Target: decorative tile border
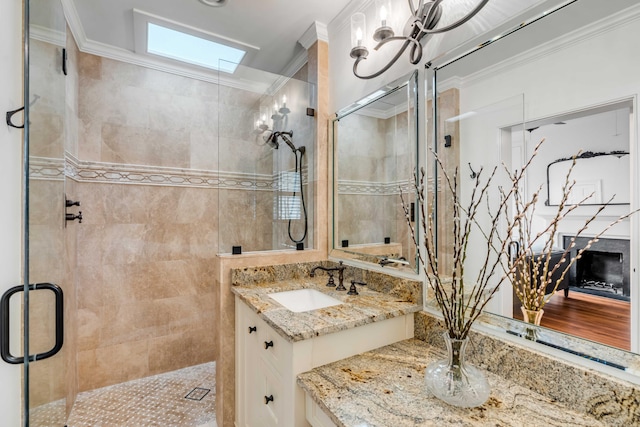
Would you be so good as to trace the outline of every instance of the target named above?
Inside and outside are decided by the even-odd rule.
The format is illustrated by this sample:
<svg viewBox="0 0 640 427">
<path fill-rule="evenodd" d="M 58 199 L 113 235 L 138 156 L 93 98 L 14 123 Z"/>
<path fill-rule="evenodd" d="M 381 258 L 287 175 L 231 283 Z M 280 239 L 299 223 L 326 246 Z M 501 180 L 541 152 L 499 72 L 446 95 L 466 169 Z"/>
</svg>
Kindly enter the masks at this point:
<svg viewBox="0 0 640 427">
<path fill-rule="evenodd" d="M 235 190 L 276 191 L 280 183 L 277 177 L 283 172 L 278 172 L 270 175 L 235 172 L 213 171 L 164 167 L 157 166 L 129 165 L 118 163 L 88 162 L 79 160 L 72 156 L 67 154 L 61 179 L 65 176 L 78 182 L 121 184 L 156 185 L 174 187 L 186 187 L 226 189 Z M 38 158 L 36 163 L 40 165 L 37 169 L 39 175 L 44 179 L 53 175 L 53 171 L 49 172 L 50 167 L 46 169 L 47 163 Z M 303 170 L 303 182 L 307 183 L 308 172 L 305 166 Z M 32 162 L 37 160 L 33 157 Z"/>
<path fill-rule="evenodd" d="M 403 180 L 387 182 L 356 181 L 350 180 L 338 180 L 338 194 L 343 195 L 399 195 L 401 192 L 406 193 L 415 187 L 412 180 Z"/>
<path fill-rule="evenodd" d="M 66 175 L 64 159 L 40 157 L 31 156 L 29 159 L 29 178 L 36 180 L 48 180 L 63 181 Z"/>
</svg>

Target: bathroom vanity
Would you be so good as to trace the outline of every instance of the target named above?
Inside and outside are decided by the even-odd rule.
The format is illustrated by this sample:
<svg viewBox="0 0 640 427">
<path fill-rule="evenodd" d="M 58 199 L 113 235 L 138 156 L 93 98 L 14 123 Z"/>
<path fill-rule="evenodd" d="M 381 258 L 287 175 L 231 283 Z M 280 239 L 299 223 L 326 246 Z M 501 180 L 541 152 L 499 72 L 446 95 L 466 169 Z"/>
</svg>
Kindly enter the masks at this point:
<svg viewBox="0 0 640 427">
<path fill-rule="evenodd" d="M 334 287 L 326 287 L 327 277 L 319 275 L 315 278 L 301 278 L 258 283 L 247 286 L 235 286 L 231 289 L 235 295 L 236 315 L 236 420 L 238 426 L 306 426 L 304 392 L 296 384 L 297 375 L 317 367 L 412 337 L 414 333 L 414 313 L 421 309 L 421 305 L 409 298 L 403 298 L 369 289 L 366 285 L 356 285 L 359 295 L 347 295 L 347 291 L 336 291 Z M 313 289 L 338 300 L 340 304 L 314 310 L 295 312 L 288 309 L 269 296 L 297 289 Z M 349 288 L 350 282 L 345 279 L 345 285 Z"/>
<path fill-rule="evenodd" d="M 305 391 L 307 417 L 313 427 L 378 426 L 447 426 L 454 425 L 479 427 L 484 426 L 599 426 L 612 425 L 578 412 L 513 381 L 509 381 L 494 374 L 487 373 L 487 378 L 491 386 L 491 395 L 486 403 L 477 408 L 458 408 L 449 405 L 426 393 L 424 382 L 424 371 L 429 362 L 446 357 L 446 352 L 440 347 L 432 346 L 418 339 L 410 339 L 314 369 L 299 376 L 298 383 Z"/>
</svg>

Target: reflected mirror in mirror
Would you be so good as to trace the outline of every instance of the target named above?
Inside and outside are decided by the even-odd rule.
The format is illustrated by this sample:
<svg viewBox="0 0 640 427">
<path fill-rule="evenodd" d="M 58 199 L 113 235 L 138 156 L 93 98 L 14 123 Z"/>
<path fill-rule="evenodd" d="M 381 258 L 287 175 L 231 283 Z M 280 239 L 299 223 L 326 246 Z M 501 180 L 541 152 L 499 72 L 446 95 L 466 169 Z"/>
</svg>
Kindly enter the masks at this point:
<svg viewBox="0 0 640 427">
<path fill-rule="evenodd" d="M 333 208 L 334 240 L 332 256 L 378 264 L 390 270 L 399 270 L 415 273 L 417 268 L 415 247 L 403 207 L 402 198 L 414 222 L 417 214 L 414 180 L 414 173 L 417 163 L 417 122 L 416 118 L 417 76 L 415 71 L 409 78 L 405 77 L 373 93 L 338 113 L 333 123 L 334 187 Z"/>
<path fill-rule="evenodd" d="M 525 16 L 522 21 L 531 23 L 457 60 L 445 59 L 426 74 L 427 84 L 435 74 L 436 112 L 438 116 L 436 138 L 440 140 L 453 129 L 458 132 L 460 180 L 462 192 L 471 190 L 470 169 L 505 167 L 516 170 L 522 166 L 540 140 L 546 138 L 522 185 L 526 195 L 541 187 L 534 225 L 542 230 L 558 209 L 554 204 L 555 177 L 567 173 L 550 170 L 549 185 L 550 194 L 547 198 L 547 167 L 560 159 L 570 157 L 580 152 L 615 153 L 607 161 L 616 163 L 615 174 L 603 171 L 612 165 L 598 164 L 605 159 L 585 158 L 586 174 L 579 168 L 574 171 L 576 182 L 574 199 L 593 193 L 592 206 L 581 206 L 570 216 L 563 219 L 556 234 L 552 236 L 553 250 L 563 250 L 587 219 L 615 193 L 614 206 L 608 206 L 582 235 L 587 241 L 613 220 L 637 207 L 638 162 L 636 158 L 638 117 L 635 109 L 636 95 L 640 90 L 640 64 L 632 58 L 633 42 L 640 29 L 640 5 L 630 0 L 604 3 L 594 0 L 577 0 L 545 16 Z M 612 228 L 574 265 L 544 308 L 538 340 L 595 359 L 616 363 L 623 368 L 640 363 L 634 355 L 640 348 L 640 293 L 635 275 L 638 265 L 638 215 Z M 486 309 L 493 314 L 487 322 L 515 333 L 525 330 L 519 303 L 509 282 L 504 284 Z M 446 90 L 452 90 L 454 108 L 442 102 Z M 470 259 L 465 266 L 472 276 L 478 260 Z M 445 208 L 439 205 L 438 219 L 446 218 Z M 438 255 L 446 258 L 446 243 L 440 242 L 443 252 Z M 478 238 L 476 245 L 483 250 L 487 245 Z M 519 98 L 523 101 L 521 105 L 508 101 Z M 586 242 L 578 239 L 578 249 Z M 598 66 L 594 66 L 593 58 L 598 58 Z"/>
</svg>

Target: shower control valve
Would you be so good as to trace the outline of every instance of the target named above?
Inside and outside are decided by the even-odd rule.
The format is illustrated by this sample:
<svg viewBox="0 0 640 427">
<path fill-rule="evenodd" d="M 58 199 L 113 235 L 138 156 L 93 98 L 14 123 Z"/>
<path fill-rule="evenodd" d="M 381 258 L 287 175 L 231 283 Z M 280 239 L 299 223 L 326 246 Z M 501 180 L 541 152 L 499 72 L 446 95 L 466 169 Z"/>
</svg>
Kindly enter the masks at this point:
<svg viewBox="0 0 640 427">
<path fill-rule="evenodd" d="M 79 220 L 79 223 L 82 223 L 82 218 L 83 220 L 82 213 L 80 210 L 79 214 L 75 215 L 71 213 L 66 213 L 65 219 L 67 220 L 65 221 L 73 221 L 77 219 Z"/>
</svg>

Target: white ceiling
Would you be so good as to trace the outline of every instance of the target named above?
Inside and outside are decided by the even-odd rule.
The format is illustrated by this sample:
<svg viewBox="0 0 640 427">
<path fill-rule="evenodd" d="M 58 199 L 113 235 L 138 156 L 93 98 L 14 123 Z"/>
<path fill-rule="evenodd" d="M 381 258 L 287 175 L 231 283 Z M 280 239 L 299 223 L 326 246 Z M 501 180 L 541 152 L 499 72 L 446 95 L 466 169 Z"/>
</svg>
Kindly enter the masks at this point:
<svg viewBox="0 0 640 427">
<path fill-rule="evenodd" d="M 248 44 L 259 47 L 260 51 L 243 65 L 279 74 L 287 65 L 303 48 L 297 42 L 309 27 L 316 21 L 327 24 L 352 0 L 228 0 L 224 7 L 209 7 L 196 0 L 72 0 L 87 40 L 112 47 L 134 52 L 133 8 L 137 9 Z"/>
</svg>

